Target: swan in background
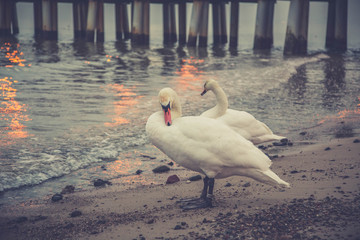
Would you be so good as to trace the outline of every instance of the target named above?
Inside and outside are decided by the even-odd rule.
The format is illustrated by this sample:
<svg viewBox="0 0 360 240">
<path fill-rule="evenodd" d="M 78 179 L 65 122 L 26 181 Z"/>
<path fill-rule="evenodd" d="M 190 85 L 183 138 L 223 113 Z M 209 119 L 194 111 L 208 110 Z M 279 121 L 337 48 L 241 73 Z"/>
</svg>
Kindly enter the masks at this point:
<svg viewBox="0 0 360 240">
<path fill-rule="evenodd" d="M 239 111 L 231 109 L 228 109 L 228 100 L 226 94 L 216 81 L 211 79 L 206 81 L 204 85 L 204 89 L 200 96 L 203 96 L 207 91 L 211 91 L 215 94 L 217 101 L 216 106 L 202 113 L 200 116 L 205 117 L 217 119 L 225 124 L 242 136 L 255 144 L 259 144 L 265 142 L 277 140 L 286 139 L 285 137 L 279 136 L 274 134 L 267 125 L 262 122 L 257 120 L 254 116 L 244 111 Z"/>
<path fill-rule="evenodd" d="M 272 161 L 260 150 L 250 142 L 227 126 L 214 119 L 198 116 L 181 117 L 182 111 L 178 96 L 175 91 L 170 88 L 164 88 L 158 93 L 159 101 L 163 111 L 159 111 L 152 114 L 148 119 L 146 126 L 146 131 L 150 141 L 170 158 L 185 168 L 198 172 L 205 175 L 204 182 L 204 186 L 200 198 L 194 199 L 184 204 L 181 208 L 188 209 L 202 208 L 212 206 L 212 200 L 215 178 L 226 178 L 234 175 L 245 176 L 270 185 L 289 187 L 288 183 L 278 177 L 270 168 Z"/>
</svg>

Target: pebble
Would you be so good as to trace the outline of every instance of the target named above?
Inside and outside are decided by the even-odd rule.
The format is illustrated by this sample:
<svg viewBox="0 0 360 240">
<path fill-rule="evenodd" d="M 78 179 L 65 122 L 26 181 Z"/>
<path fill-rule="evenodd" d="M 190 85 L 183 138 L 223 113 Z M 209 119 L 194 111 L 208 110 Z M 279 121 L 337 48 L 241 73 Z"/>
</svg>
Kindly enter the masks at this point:
<svg viewBox="0 0 360 240">
<path fill-rule="evenodd" d="M 187 180 L 192 181 L 197 181 L 202 179 L 201 175 L 196 175 L 191 177 Z"/>
<path fill-rule="evenodd" d="M 58 193 L 57 193 L 53 195 L 51 199 L 54 203 L 55 202 L 59 201 L 63 199 L 63 195 Z"/>
<path fill-rule="evenodd" d="M 162 166 L 157 167 L 152 170 L 154 173 L 163 173 L 171 170 L 170 169 L 169 167 L 165 165 L 160 165 Z"/>
<path fill-rule="evenodd" d="M 173 175 L 169 176 L 166 182 L 166 184 L 172 184 L 180 181 L 179 177 L 176 175 Z"/>
<path fill-rule="evenodd" d="M 113 184 L 109 181 L 100 179 L 96 179 L 94 182 L 94 186 L 96 187 L 105 186 L 107 183 L 107 185 L 111 185 Z"/>
<path fill-rule="evenodd" d="M 72 185 L 67 185 L 61 192 L 61 194 L 65 194 L 74 193 L 75 189 L 76 188 Z"/>
<path fill-rule="evenodd" d="M 72 217 L 77 217 L 82 215 L 82 212 L 78 210 L 73 211 L 70 215 L 70 217 L 74 218 Z"/>
</svg>

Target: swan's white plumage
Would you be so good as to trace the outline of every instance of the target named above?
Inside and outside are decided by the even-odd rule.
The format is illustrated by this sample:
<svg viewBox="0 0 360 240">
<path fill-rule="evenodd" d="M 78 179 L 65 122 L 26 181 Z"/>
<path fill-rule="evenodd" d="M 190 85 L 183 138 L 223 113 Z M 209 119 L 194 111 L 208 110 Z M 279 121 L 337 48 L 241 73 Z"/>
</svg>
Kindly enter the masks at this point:
<svg viewBox="0 0 360 240">
<path fill-rule="evenodd" d="M 289 186 L 289 184 L 281 179 L 269 169 L 271 161 L 265 154 L 250 142 L 227 126 L 214 119 L 199 116 L 183 117 L 179 116 L 172 120 L 172 126 L 165 125 L 164 113 L 160 111 L 151 115 L 148 120 L 146 126 L 146 130 L 151 142 L 173 160 L 184 167 L 197 172 L 202 173 L 211 178 L 224 178 L 235 175 L 246 176 L 267 184 Z M 169 95 L 169 100 L 173 106 L 172 113 L 180 104 L 175 92 L 171 89 L 167 88 L 160 91 L 162 96 Z M 163 97 L 160 101 L 167 104 Z"/>
<path fill-rule="evenodd" d="M 274 134 L 268 126 L 262 122 L 257 120 L 254 116 L 244 111 L 239 111 L 231 109 L 228 109 L 228 100 L 226 95 L 223 90 L 215 80 L 208 80 L 204 86 L 204 91 L 213 91 L 215 95 L 217 100 L 217 104 L 212 108 L 208 110 L 201 114 L 202 117 L 214 118 L 220 121 L 228 126 L 241 135 L 255 144 L 259 144 L 264 142 L 284 139 L 286 137 L 279 136 Z"/>
</svg>

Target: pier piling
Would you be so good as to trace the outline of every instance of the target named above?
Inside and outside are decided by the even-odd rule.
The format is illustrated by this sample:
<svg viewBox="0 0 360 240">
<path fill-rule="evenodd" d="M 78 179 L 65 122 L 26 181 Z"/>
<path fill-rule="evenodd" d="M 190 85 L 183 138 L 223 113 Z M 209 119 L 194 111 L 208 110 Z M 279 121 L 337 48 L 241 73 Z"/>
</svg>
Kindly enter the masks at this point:
<svg viewBox="0 0 360 240">
<path fill-rule="evenodd" d="M 179 24 L 178 22 L 179 30 L 179 44 L 181 44 L 181 45 L 186 43 L 186 18 L 187 14 L 186 7 L 186 3 L 187 2 L 183 1 L 178 4 L 178 18 Z"/>
<path fill-rule="evenodd" d="M 308 23 L 309 15 L 309 0 L 292 0 L 290 4 L 287 26 L 285 42 L 284 49 L 284 55 L 295 54 L 306 54 L 307 50 Z"/>
<path fill-rule="evenodd" d="M 148 45 L 149 43 L 149 1 L 145 0 L 145 1 L 134 0 L 133 4 L 132 25 L 131 36 L 132 34 L 131 40 L 132 44 L 139 45 Z"/>
<path fill-rule="evenodd" d="M 347 16 L 348 0 L 329 0 L 328 9 L 327 29 L 326 34 L 326 48 L 334 50 L 346 50 L 347 46 Z"/>
<path fill-rule="evenodd" d="M 275 1 L 273 0 L 259 0 L 258 3 L 257 9 L 256 22 L 254 42 L 254 49 L 269 49 L 272 47 L 273 41 L 273 21 L 274 7 Z"/>
<path fill-rule="evenodd" d="M 16 6 L 16 2 L 11 0 L 4 0 L 0 1 L 0 36 L 7 36 L 13 34 L 17 34 L 19 33 L 19 29 L 17 15 Z"/>
<path fill-rule="evenodd" d="M 89 0 L 88 5 L 87 17 L 86 32 L 86 40 L 90 42 L 94 42 L 95 38 L 96 19 L 97 17 L 97 1 L 93 0 Z"/>
<path fill-rule="evenodd" d="M 230 24 L 230 47 L 237 47 L 238 43 L 238 39 L 239 23 L 239 2 L 237 1 L 233 1 L 232 0 L 230 9 L 231 7 Z"/>
<path fill-rule="evenodd" d="M 129 25 L 128 14 L 127 9 L 127 5 L 126 3 L 122 3 L 116 2 L 115 5 L 116 28 L 116 39 L 119 40 L 126 40 L 130 38 Z"/>
</svg>

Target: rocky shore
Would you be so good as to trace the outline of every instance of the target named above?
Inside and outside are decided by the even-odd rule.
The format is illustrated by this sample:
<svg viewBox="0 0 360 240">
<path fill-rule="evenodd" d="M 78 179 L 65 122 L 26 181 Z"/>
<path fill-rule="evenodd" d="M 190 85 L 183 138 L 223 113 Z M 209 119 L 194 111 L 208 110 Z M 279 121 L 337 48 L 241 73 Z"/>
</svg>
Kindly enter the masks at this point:
<svg viewBox="0 0 360 240">
<path fill-rule="evenodd" d="M 45 199 L 35 199 L 20 204 L 0 206 L 0 239 L 350 239 L 360 239 L 360 157 L 359 124 L 357 120 L 348 122 L 337 120 L 331 125 L 322 125 L 316 128 L 299 132 L 299 139 L 293 140 L 294 146 L 265 147 L 265 151 L 273 158 L 272 170 L 291 184 L 291 188 L 284 190 L 264 185 L 243 177 L 234 177 L 216 181 L 215 188 L 215 203 L 213 208 L 187 211 L 181 210 L 176 202 L 180 199 L 199 195 L 202 187 L 202 180 L 190 181 L 187 179 L 198 174 L 185 170 L 171 170 L 164 173 L 157 173 L 164 184 L 156 185 L 146 185 L 124 190 L 116 184 L 104 184 L 87 191 L 75 191 L 70 187 L 62 194 L 62 198 L 54 201 L 51 196 Z M 336 136 L 345 124 L 352 126 L 351 134 Z M 175 175 L 181 180 L 166 184 L 168 177 Z"/>
</svg>

